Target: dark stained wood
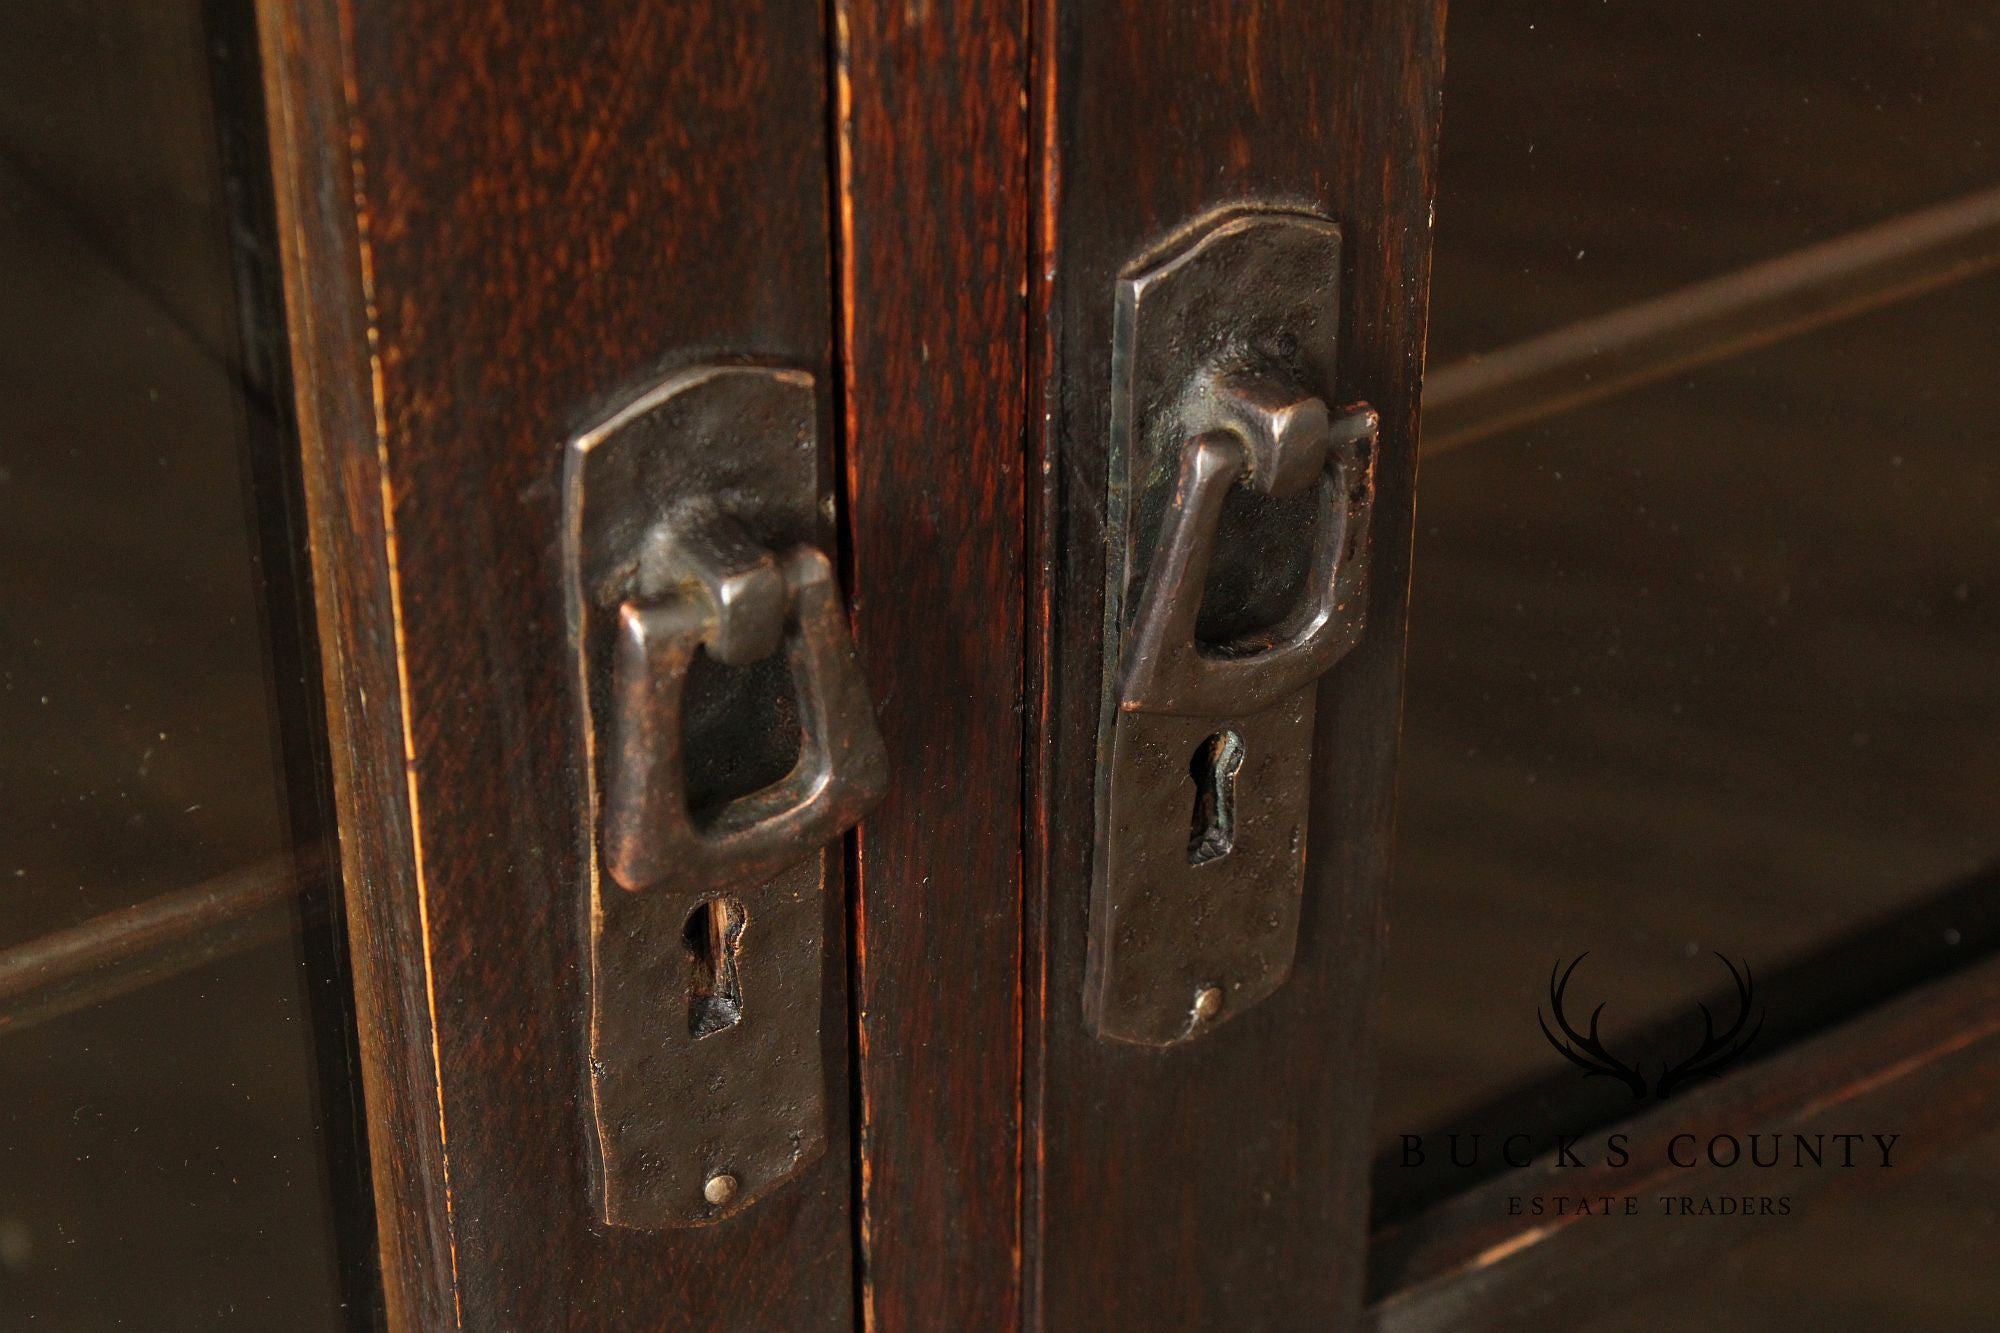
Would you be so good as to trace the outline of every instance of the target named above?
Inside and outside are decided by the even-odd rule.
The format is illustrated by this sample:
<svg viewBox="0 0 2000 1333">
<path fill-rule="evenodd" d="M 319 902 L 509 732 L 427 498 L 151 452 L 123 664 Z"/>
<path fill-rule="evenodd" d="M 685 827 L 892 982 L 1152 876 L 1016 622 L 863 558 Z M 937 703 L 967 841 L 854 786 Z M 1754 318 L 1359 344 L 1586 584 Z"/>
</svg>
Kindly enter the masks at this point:
<svg viewBox="0 0 2000 1333">
<path fill-rule="evenodd" d="M 1608 397 L 1986 273 L 2000 263 L 2000 190 L 1987 190 L 1818 244 L 1445 367 L 1429 377 L 1426 387 L 1427 422 L 1420 452 L 1429 457 Z"/>
<path fill-rule="evenodd" d="M 1689 1094 L 1612 1131 L 1629 1134 L 1630 1161 L 1620 1170 L 1598 1154 L 1581 1167 L 1562 1167 L 1554 1155 L 1476 1188 L 1379 1237 L 1375 1263 L 1386 1294 L 1370 1311 L 1369 1326 L 1390 1333 L 1441 1328 L 1540 1329 L 1604 1310 L 1670 1271 L 1695 1272 L 1702 1256 L 1783 1221 L 1780 1217 L 1684 1218 L 1664 1214 L 1663 1197 L 1783 1194 L 1798 1202 L 1833 1186 L 1854 1187 L 1878 1175 L 1863 1169 L 1786 1169 L 1777 1185 L 1769 1173 L 1719 1168 L 1697 1153 L 1693 1170 L 1674 1166 L 1665 1153 L 1675 1134 L 1692 1134 L 1699 1145 L 1719 1134 L 1899 1134 L 1890 1169 L 1910 1166 L 1992 1129 L 2000 1095 L 2000 959 L 1989 959 Z M 1508 1216 L 1510 1196 L 1638 1199 L 1633 1216 Z"/>
<path fill-rule="evenodd" d="M 1021 671 L 1025 549 L 1024 362 L 1028 252 L 1026 4 L 911 5 L 899 0 L 843 0 L 837 7 L 841 88 L 838 119 L 846 472 L 857 644 L 890 753 L 891 790 L 859 828 L 854 934 L 860 1133 L 861 1308 L 878 1329 L 1006 1328 L 1019 1320 L 1019 1210 Z"/>
<path fill-rule="evenodd" d="M 1042 498 L 1034 713 L 1050 732 L 1032 799 L 1029 1119 L 1031 1324 L 1043 1327 L 1344 1327 L 1355 1321 L 1363 1291 L 1374 1002 L 1396 741 L 1443 21 L 1442 5 L 1276 2 L 1185 8 L 1116 0 L 1055 0 L 1039 13 L 1045 34 L 1035 98 L 1041 131 L 1038 374 L 1050 414 L 1041 442 L 1051 474 Z M 1102 631 L 1103 515 L 1113 281 L 1119 268 L 1144 245 L 1205 209 L 1243 197 L 1320 208 L 1346 227 L 1339 400 L 1368 399 L 1383 416 L 1368 633 L 1321 686 L 1305 908 L 1295 972 L 1280 992 L 1208 1039 L 1162 1051 L 1100 1044 L 1086 1034 L 1080 1013 Z"/>
<path fill-rule="evenodd" d="M 315 592 L 346 911 L 386 1317 L 393 1328 L 451 1328 L 457 1320 L 435 1063 L 412 820 L 404 771 L 403 710 L 382 475 L 368 357 L 370 330 L 353 193 L 340 21 L 332 0 L 264 0 L 258 15 L 286 297 L 286 314 Z"/>
<path fill-rule="evenodd" d="M 832 1070 L 831 1152 L 781 1193 L 724 1226 L 665 1234 L 606 1230 L 594 1222 L 584 1127 L 581 818 L 557 537 L 563 441 L 673 367 L 733 353 L 763 356 L 830 376 L 825 40 L 819 10 L 802 0 L 566 6 L 517 1 L 268 0 L 263 15 L 350 915 L 390 1318 L 395 1327 L 846 1327 L 853 1314 L 845 1074 Z M 844 1023 L 845 977 L 837 958 L 828 971 L 827 1022 Z"/>
<path fill-rule="evenodd" d="M 385 1315 L 376 1202 L 372 1176 L 344 885 L 328 867 L 337 846 L 338 825 L 312 564 L 313 544 L 288 342 L 273 147 L 256 0 L 201 0 L 217 117 L 218 151 L 229 202 L 237 316 L 230 359 L 245 400 L 246 459 L 265 595 L 262 619 L 270 697 L 276 709 L 274 761 L 281 768 L 293 854 L 287 877 L 297 888 L 293 913 L 315 1036 L 319 1107 L 346 1318 L 379 1327 Z"/>
</svg>

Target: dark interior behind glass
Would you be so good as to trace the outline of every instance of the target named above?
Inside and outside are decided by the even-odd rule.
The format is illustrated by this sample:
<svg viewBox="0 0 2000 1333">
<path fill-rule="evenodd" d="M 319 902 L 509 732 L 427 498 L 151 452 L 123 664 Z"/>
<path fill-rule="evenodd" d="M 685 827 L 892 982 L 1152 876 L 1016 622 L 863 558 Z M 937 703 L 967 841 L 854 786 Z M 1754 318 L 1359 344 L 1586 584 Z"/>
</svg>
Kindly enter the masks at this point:
<svg viewBox="0 0 2000 1333">
<path fill-rule="evenodd" d="M 313 660 L 296 557 L 283 375 L 253 32 L 247 3 L 67 1 L 7 7 L 0 32 L 0 454 L 0 1091 L 0 1323 L 12 1328 L 343 1327 L 367 1249 L 339 997 L 344 993 L 321 854 L 326 835 Z"/>
<path fill-rule="evenodd" d="M 1717 954 L 1753 968 L 1766 1025 L 1752 1058 L 2000 945 L 2000 379 L 1992 367 L 2000 278 L 1975 264 L 1916 291 L 1425 456 L 1420 469 L 1406 717 L 1378 1121 L 1377 1213 L 1393 1221 L 1469 1183 L 1466 1176 L 1397 1170 L 1397 1135 L 1441 1130 L 1582 1132 L 1630 1113 L 1625 1088 L 1567 1066 L 1539 1030 L 1554 964 L 1578 958 L 1579 1026 L 1602 1001 L 1605 1033 L 1649 1069 L 1700 1040 L 1699 1000 L 1726 1018 L 1733 984 Z M 1943 205 L 1992 207 L 2000 171 L 2000 7 L 1990 3 L 1653 3 L 1542 0 L 1452 6 L 1425 425 L 1454 369 L 1527 340 Z M 1887 1259 L 1827 1297 L 1828 1327 L 1856 1327 L 1862 1307 L 1889 1310 L 1942 1272 L 1919 1228 L 1891 1237 L 1909 1285 Z M 1973 1192 L 1942 1190 L 1936 1226 L 2000 1243 L 1993 1209 Z M 1825 1268 L 1841 1253 L 1798 1226 L 1763 1243 L 1765 1261 Z"/>
</svg>

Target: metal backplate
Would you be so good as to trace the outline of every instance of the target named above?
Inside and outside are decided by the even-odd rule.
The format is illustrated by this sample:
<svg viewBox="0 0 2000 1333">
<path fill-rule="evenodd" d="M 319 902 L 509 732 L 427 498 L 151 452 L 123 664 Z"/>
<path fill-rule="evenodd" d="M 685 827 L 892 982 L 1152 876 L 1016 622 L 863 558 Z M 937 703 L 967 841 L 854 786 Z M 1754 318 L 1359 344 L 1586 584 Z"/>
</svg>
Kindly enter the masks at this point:
<svg viewBox="0 0 2000 1333">
<path fill-rule="evenodd" d="M 819 541 L 830 506 L 818 443 L 819 417 L 813 379 L 803 371 L 722 365 L 676 375 L 571 445 L 567 462 L 565 555 L 583 722 L 588 875 L 585 920 L 590 952 L 589 1092 L 599 1194 L 606 1223 L 633 1228 L 696 1226 L 720 1221 L 779 1187 L 826 1150 L 828 1043 L 840 1037 L 823 1023 L 823 955 L 837 906 L 828 902 L 826 852 L 816 848 L 772 877 L 621 888 L 603 866 L 604 795 L 608 779 L 613 641 L 621 605 L 695 596 L 672 547 L 691 510 L 723 513 L 755 542 L 776 552 Z M 727 667 L 702 656 L 689 673 L 685 725 L 690 804 L 697 811 L 763 787 L 784 774 L 798 755 L 799 727 L 782 651 L 749 667 Z"/>
<path fill-rule="evenodd" d="M 1106 659 L 1099 740 L 1096 832 L 1085 1019 L 1101 1038 L 1148 1045 L 1171 1045 L 1221 1025 L 1278 989 L 1292 969 L 1300 915 L 1316 690 L 1313 685 L 1240 716 L 1184 716 L 1120 708 L 1120 667 L 1188 437 L 1189 399 L 1206 377 L 1241 372 L 1274 376 L 1328 403 L 1334 403 L 1340 231 L 1329 219 L 1290 211 L 1249 206 L 1209 216 L 1128 267 L 1117 286 L 1107 518 Z M 1238 486 L 1222 508 L 1197 628 L 1203 646 L 1244 640 L 1283 619 L 1305 593 L 1317 502 L 1311 487 L 1280 497 Z"/>
</svg>

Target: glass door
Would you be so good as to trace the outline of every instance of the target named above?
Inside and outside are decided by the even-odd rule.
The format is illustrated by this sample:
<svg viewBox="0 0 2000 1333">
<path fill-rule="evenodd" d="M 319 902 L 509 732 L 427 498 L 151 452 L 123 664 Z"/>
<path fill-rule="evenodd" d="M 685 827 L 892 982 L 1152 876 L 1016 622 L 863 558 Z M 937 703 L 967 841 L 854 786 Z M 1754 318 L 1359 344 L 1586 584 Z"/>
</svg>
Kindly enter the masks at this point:
<svg viewBox="0 0 2000 1333">
<path fill-rule="evenodd" d="M 1406 1243 L 1464 1191 L 1546 1153 L 1554 1135 L 1599 1136 L 1708 1091 L 1717 1096 L 1881 1006 L 1974 969 L 2000 944 L 2000 459 L 1994 350 L 2000 319 L 2000 9 L 1989 3 L 1647 4 L 1556 1 L 1457 7 L 1452 16 L 1412 601 L 1408 693 L 1375 1174 L 1377 1218 Z M 1936 1228 L 1996 1241 L 1991 1210 L 1963 1191 L 1938 1191 L 1933 1226 L 1879 1228 L 1877 1262 L 1859 1270 L 1788 1167 L 1741 1179 L 1738 1194 L 1789 1198 L 1802 1215 L 1774 1221 L 1757 1263 L 1734 1268 L 1740 1302 L 1731 1318 L 1616 1310 L 1607 1327 L 1763 1327 L 1754 1311 L 1785 1303 L 1799 1327 L 1858 1327 L 1960 1279 Z M 1942 1155 L 1990 1121 L 1974 1088 L 1979 1032 L 1972 1027 L 1873 1066 L 1854 1048 L 1854 1081 L 1961 1055 L 1960 1122 L 1904 1138 Z M 1659 1227 L 1656 1252 L 1697 1244 L 1698 1219 Z M 1982 1327 L 2000 1312 L 1977 1286 L 1964 1289 Z M 1480 1237 L 1501 1253 L 1536 1224 Z M 1786 1130 L 1801 1098 L 1751 1127 Z M 1512 1163 L 1496 1148 L 1514 1133 L 1533 1137 Z M 1959 1169 L 1988 1173 L 1991 1153 L 1971 1152 Z M 1414 1276 L 1381 1272 L 1378 1295 Z M 1907 1107 L 1867 1127 L 1893 1132 Z"/>
<path fill-rule="evenodd" d="M 7 6 L 0 30 L 0 420 L 0 1089 L 0 1322 L 12 1327 L 336 1328 L 371 1304 L 373 1240 L 351 1099 L 345 991 L 327 863 L 316 664 L 295 557 L 288 385 L 276 306 L 254 34 L 245 3 L 66 3 Z"/>
</svg>

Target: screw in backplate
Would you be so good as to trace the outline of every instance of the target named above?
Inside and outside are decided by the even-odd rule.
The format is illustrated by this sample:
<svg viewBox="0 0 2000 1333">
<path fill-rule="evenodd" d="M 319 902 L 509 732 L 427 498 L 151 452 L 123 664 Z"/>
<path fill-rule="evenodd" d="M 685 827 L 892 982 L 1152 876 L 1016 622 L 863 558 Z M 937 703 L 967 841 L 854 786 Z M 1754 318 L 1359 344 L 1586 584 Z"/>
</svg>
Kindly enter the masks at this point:
<svg viewBox="0 0 2000 1333">
<path fill-rule="evenodd" d="M 711 1204 L 717 1206 L 728 1205 L 736 1196 L 739 1189 L 739 1182 L 735 1176 L 727 1172 L 717 1172 L 709 1177 L 705 1183 L 703 1193 L 706 1200 Z"/>
<path fill-rule="evenodd" d="M 1225 996 L 1221 986 L 1205 986 L 1197 990 L 1194 1000 L 1193 1011 L 1197 1019 L 1208 1020 L 1215 1018 L 1223 1008 Z"/>
</svg>

